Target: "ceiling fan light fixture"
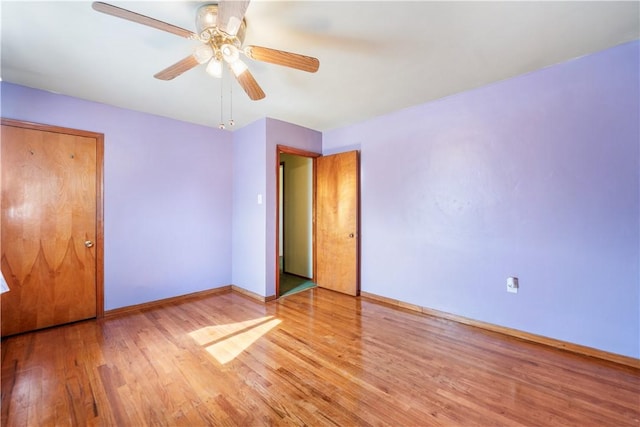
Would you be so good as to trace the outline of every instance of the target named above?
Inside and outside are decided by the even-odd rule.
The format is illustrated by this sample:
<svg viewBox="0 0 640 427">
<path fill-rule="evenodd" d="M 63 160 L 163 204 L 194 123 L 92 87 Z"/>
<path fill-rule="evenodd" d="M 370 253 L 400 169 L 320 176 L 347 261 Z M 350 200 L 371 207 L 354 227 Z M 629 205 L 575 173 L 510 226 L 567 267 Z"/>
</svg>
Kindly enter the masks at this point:
<svg viewBox="0 0 640 427">
<path fill-rule="evenodd" d="M 227 63 L 232 64 L 237 61 L 238 61 L 239 57 L 239 53 L 237 48 L 234 45 L 226 43 L 227 44 L 223 44 L 220 48 L 222 55 L 224 59 Z"/>
<path fill-rule="evenodd" d="M 218 6 L 213 4 L 205 4 L 198 9 L 196 16 L 196 27 L 198 34 L 202 37 L 204 33 L 206 33 L 211 29 L 215 28 L 216 23 L 217 19 L 218 10 Z"/>
<path fill-rule="evenodd" d="M 212 47 L 207 44 L 202 44 L 195 48 L 193 54 L 194 57 L 199 64 L 203 64 L 208 61 L 212 58 L 214 53 Z"/>
<path fill-rule="evenodd" d="M 216 58 L 212 58 L 209 62 L 206 68 L 206 72 L 210 75 L 216 78 L 222 78 L 222 62 Z"/>
</svg>

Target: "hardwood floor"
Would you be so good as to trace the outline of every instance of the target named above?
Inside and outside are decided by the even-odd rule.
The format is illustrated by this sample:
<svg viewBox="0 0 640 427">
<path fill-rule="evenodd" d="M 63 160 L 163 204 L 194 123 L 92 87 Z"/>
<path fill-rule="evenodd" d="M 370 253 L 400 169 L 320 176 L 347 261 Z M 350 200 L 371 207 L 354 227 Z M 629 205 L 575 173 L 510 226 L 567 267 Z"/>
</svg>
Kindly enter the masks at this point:
<svg viewBox="0 0 640 427">
<path fill-rule="evenodd" d="M 640 374 L 638 370 L 522 341 L 467 326 L 316 288 L 265 304 L 231 292 L 156 307 L 98 321 L 88 321 L 3 339 L 2 344 L 2 400 L 1 417 L 3 426 L 55 426 L 294 425 L 382 425 L 405 426 L 451 425 L 462 426 L 513 425 L 640 426 Z"/>
</svg>

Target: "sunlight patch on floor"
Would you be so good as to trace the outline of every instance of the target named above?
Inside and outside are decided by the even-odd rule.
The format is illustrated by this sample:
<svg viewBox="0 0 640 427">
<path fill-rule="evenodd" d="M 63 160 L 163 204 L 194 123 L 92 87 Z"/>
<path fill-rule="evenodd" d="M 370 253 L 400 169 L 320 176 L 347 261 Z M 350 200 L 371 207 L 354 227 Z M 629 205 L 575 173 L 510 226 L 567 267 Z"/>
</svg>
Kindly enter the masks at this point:
<svg viewBox="0 0 640 427">
<path fill-rule="evenodd" d="M 225 364 L 233 360 L 246 349 L 276 326 L 281 323 L 281 319 L 277 319 L 272 316 L 266 316 L 261 318 L 253 319 L 241 322 L 210 326 L 194 331 L 188 334 L 200 345 L 209 345 L 205 348 L 219 363 Z"/>
</svg>

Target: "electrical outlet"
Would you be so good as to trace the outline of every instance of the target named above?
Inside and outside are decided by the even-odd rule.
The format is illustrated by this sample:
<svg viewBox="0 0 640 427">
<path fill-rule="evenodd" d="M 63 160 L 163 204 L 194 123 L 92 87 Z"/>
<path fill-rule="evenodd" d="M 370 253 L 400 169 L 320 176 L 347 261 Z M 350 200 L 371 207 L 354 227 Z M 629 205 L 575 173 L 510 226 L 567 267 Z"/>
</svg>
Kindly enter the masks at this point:
<svg viewBox="0 0 640 427">
<path fill-rule="evenodd" d="M 519 286 L 518 279 L 517 277 L 508 277 L 507 280 L 507 292 L 513 293 L 517 293 L 518 291 Z"/>
</svg>

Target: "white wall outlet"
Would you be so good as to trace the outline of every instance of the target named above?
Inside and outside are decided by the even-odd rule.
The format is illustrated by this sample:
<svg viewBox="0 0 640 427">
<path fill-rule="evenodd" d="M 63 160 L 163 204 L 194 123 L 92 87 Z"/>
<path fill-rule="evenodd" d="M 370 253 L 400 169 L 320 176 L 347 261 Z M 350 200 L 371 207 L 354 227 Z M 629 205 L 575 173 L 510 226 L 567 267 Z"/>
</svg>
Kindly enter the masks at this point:
<svg viewBox="0 0 640 427">
<path fill-rule="evenodd" d="M 508 277 L 507 280 L 507 292 L 513 293 L 517 293 L 518 291 L 519 286 L 518 279 L 517 277 Z"/>
</svg>

